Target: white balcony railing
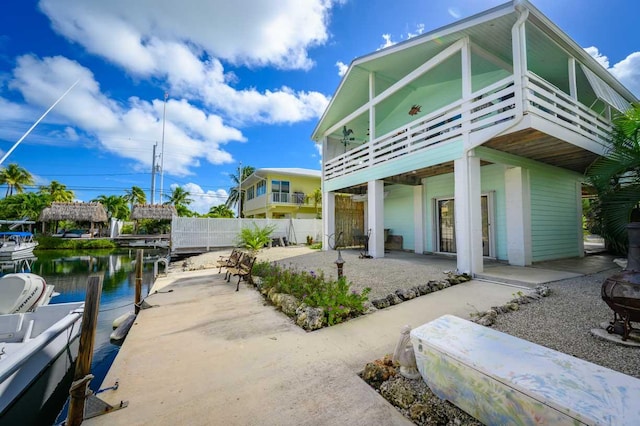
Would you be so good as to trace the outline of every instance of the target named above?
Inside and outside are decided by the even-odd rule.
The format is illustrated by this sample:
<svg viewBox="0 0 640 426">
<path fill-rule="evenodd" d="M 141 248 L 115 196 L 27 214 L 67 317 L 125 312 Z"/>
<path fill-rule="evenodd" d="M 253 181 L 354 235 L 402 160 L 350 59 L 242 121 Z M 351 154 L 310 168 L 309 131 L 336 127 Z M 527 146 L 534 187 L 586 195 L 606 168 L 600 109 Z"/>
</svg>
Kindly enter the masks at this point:
<svg viewBox="0 0 640 426">
<path fill-rule="evenodd" d="M 391 132 L 361 145 L 325 162 L 325 179 L 330 180 L 413 153 L 422 151 L 455 138 L 461 137 L 464 132 L 474 133 L 500 125 L 516 119 L 516 100 L 521 97 L 516 96 L 513 77 L 511 76 L 473 94 L 470 101 L 465 102 L 459 101 L 453 103 Z M 525 112 L 535 113 L 600 144 L 605 144 L 610 128 L 608 121 L 534 74 L 528 72 L 523 95 Z"/>
</svg>

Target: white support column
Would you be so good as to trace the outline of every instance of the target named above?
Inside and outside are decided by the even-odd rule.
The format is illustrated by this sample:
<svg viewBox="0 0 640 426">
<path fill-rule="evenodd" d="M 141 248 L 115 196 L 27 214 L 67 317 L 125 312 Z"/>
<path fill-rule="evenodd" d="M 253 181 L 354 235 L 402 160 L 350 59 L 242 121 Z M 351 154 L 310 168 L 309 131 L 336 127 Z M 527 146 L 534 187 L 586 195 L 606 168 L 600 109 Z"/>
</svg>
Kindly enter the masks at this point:
<svg viewBox="0 0 640 426">
<path fill-rule="evenodd" d="M 379 258 L 384 257 L 384 184 L 382 180 L 368 181 L 368 225 L 371 232 L 368 244 L 368 254 L 375 258 Z M 369 231 L 366 228 L 365 232 Z"/>
<path fill-rule="evenodd" d="M 582 220 L 583 216 L 582 203 L 582 182 L 576 182 L 576 199 L 577 207 L 578 239 L 578 245 L 579 257 L 584 257 L 585 253 L 584 248 L 584 241 L 583 224 Z"/>
<path fill-rule="evenodd" d="M 329 236 L 335 233 L 335 192 L 323 192 L 322 199 L 322 222 L 323 234 L 322 239 L 323 247 L 323 251 L 330 250 L 329 243 Z M 333 245 L 335 242 L 335 238 L 330 241 Z"/>
<path fill-rule="evenodd" d="M 414 223 L 414 249 L 415 253 L 422 254 L 424 253 L 424 219 L 424 201 L 423 192 L 424 190 L 423 185 L 418 185 L 413 187 L 413 201 Z"/>
<path fill-rule="evenodd" d="M 472 151 L 468 151 L 463 158 L 455 160 L 454 165 L 455 195 L 455 228 L 456 236 L 457 268 L 459 272 L 464 272 L 472 275 L 483 272 L 482 228 L 481 205 L 481 185 L 480 162 L 479 158 L 473 156 Z"/>
<path fill-rule="evenodd" d="M 532 259 L 531 226 L 531 209 L 529 175 L 528 170 L 520 167 L 513 167 L 505 169 L 505 185 L 507 240 L 507 253 L 509 265 L 524 266 L 531 265 Z"/>
</svg>

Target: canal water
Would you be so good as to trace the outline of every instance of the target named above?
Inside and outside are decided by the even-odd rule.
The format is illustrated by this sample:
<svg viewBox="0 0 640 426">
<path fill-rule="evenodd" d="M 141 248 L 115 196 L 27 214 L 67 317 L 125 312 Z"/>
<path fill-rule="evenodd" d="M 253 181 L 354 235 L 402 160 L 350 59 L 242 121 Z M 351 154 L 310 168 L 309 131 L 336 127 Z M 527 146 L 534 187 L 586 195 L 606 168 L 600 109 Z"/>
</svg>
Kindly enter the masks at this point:
<svg viewBox="0 0 640 426">
<path fill-rule="evenodd" d="M 90 388 L 97 393 L 105 377 L 118 352 L 120 347 L 110 342 L 113 321 L 122 315 L 132 311 L 135 294 L 135 266 L 136 250 L 112 252 L 99 250 L 87 251 L 70 251 L 36 251 L 37 258 L 23 261 L 13 266 L 18 268 L 17 272 L 31 272 L 43 277 L 48 284 L 53 284 L 58 295 L 51 300 L 51 304 L 80 301 L 84 301 L 88 276 L 97 274 L 103 276 L 102 292 L 94 348 L 93 360 L 91 370 L 95 377 L 90 384 Z M 50 400 L 49 406 L 42 410 L 32 424 L 44 425 L 61 423 L 66 419 L 67 407 L 68 386 L 61 386 L 61 391 Z M 147 295 L 153 280 L 153 260 L 167 253 L 154 250 L 144 250 L 144 257 L 142 298 Z M 10 265 L 4 265 L 3 273 L 15 272 Z M 72 372 L 67 379 L 70 385 Z M 105 383 L 103 387 L 114 385 Z"/>
</svg>

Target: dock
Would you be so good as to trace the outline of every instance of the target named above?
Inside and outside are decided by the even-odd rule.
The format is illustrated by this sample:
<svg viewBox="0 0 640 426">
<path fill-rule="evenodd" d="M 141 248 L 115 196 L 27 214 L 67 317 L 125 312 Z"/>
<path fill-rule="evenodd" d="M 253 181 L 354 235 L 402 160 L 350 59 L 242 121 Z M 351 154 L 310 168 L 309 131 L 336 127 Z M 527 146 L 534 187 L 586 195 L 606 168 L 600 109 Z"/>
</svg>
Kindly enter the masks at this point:
<svg viewBox="0 0 640 426">
<path fill-rule="evenodd" d="M 294 325 L 289 318 L 267 303 L 255 289 L 242 284 L 239 292 L 214 269 L 185 272 L 173 272 L 157 281 L 153 291 L 146 301 L 155 307 L 141 311 L 101 387 L 106 388 L 118 381 L 119 389 L 102 392 L 99 397 L 112 405 L 128 400 L 128 407 L 106 415 L 86 420 L 86 425 L 173 425 L 177 424 L 206 425 L 332 425 L 339 424 L 368 425 L 372 424 L 411 425 L 400 413 L 357 375 L 367 363 L 393 352 L 402 325 L 418 326 L 447 313 L 467 318 L 472 310 L 503 304 L 513 297 L 514 287 L 486 282 L 474 281 L 462 284 L 330 327 L 308 333 Z"/>
</svg>

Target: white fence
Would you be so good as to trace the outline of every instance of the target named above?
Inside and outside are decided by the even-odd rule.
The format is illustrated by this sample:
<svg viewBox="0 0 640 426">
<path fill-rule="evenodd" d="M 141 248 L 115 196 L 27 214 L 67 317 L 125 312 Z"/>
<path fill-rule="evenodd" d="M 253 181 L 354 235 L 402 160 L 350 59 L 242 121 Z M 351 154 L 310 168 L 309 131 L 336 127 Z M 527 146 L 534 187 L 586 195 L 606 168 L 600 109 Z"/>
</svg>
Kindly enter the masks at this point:
<svg viewBox="0 0 640 426">
<path fill-rule="evenodd" d="M 174 217 L 172 221 L 171 234 L 171 243 L 172 251 L 184 251 L 190 249 L 197 249 L 205 251 L 220 247 L 231 247 L 239 245 L 238 237 L 242 228 L 253 228 L 254 224 L 260 228 L 267 226 L 275 226 L 272 237 L 286 237 L 289 242 L 296 244 L 306 243 L 307 236 L 311 236 L 316 241 L 321 241 L 322 233 L 322 221 L 318 219 L 239 219 L 205 218 Z"/>
</svg>

